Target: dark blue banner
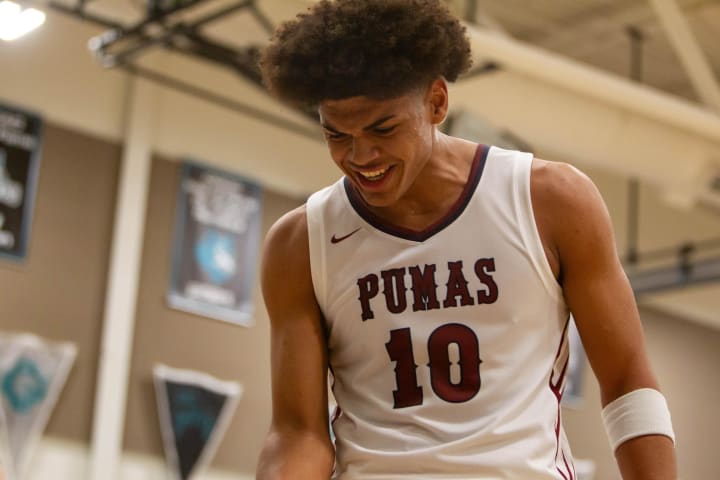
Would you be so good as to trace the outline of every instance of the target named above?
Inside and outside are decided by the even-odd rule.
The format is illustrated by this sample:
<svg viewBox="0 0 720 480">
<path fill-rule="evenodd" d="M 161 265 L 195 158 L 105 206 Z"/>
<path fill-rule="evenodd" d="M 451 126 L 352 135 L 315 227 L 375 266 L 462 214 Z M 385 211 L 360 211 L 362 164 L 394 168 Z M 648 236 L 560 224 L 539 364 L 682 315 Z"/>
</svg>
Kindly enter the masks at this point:
<svg viewBox="0 0 720 480">
<path fill-rule="evenodd" d="M 178 370 L 159 364 L 154 370 L 156 391 L 164 446 L 169 468 L 174 479 L 179 480 L 188 480 L 210 462 L 216 451 L 234 412 L 241 392 L 240 384 L 219 380 L 206 374 L 189 370 Z"/>
<path fill-rule="evenodd" d="M 171 382 L 167 382 L 165 386 L 173 432 L 174 434 L 173 443 L 178 456 L 180 477 L 184 480 L 189 477 L 205 448 L 217 424 L 218 419 L 226 400 L 226 395 L 217 393 L 195 386 Z"/>
<path fill-rule="evenodd" d="M 0 105 L 0 256 L 17 260 L 26 258 L 30 231 L 40 159 L 42 121 L 38 116 L 4 105 Z"/>
<path fill-rule="evenodd" d="M 182 168 L 172 252 L 172 270 L 168 298 L 171 307 L 210 317 L 244 325 L 252 324 L 253 303 L 252 298 L 259 245 L 262 198 L 262 188 L 254 183 L 228 173 L 192 163 L 185 163 Z"/>
</svg>

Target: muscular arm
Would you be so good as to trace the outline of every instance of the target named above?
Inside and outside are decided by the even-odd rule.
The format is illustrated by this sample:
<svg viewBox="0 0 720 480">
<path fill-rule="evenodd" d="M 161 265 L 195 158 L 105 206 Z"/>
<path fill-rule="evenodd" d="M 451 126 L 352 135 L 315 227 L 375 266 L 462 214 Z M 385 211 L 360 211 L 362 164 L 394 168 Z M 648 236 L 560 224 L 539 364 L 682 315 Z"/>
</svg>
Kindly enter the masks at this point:
<svg viewBox="0 0 720 480">
<path fill-rule="evenodd" d="M 639 388 L 659 389 L 646 354 L 641 323 L 632 290 L 616 253 L 611 223 L 608 213 L 597 189 L 587 177 L 569 165 L 535 160 L 531 180 L 533 204 L 541 234 L 551 247 L 550 257 L 556 259 L 565 298 L 573 314 L 592 368 L 599 382 L 603 407 L 622 395 Z M 669 438 L 658 435 L 649 435 L 630 440 L 620 445 L 614 453 L 624 480 L 663 480 L 676 478 L 676 464 L 674 446 Z"/>
<path fill-rule="evenodd" d="M 334 454 L 328 431 L 327 364 L 326 343 L 321 314 L 314 295 L 311 279 L 305 209 L 301 207 L 280 219 L 268 233 L 261 267 L 263 295 L 270 319 L 271 328 L 272 400 L 273 412 L 271 426 L 260 456 L 256 477 L 260 480 L 317 480 L 328 479 L 332 473 Z"/>
</svg>

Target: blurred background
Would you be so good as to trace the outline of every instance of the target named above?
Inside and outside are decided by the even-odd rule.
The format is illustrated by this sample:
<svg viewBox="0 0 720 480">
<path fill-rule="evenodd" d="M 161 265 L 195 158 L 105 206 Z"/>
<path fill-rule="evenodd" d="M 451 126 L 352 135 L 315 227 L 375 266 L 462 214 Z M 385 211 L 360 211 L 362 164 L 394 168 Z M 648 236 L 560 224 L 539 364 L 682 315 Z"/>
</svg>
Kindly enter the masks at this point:
<svg viewBox="0 0 720 480">
<path fill-rule="evenodd" d="M 213 376 L 243 386 L 237 406 L 203 458 L 208 467 L 197 476 L 211 480 L 254 478 L 255 462 L 270 419 L 269 325 L 257 284 L 258 243 L 273 221 L 340 176 L 328 155 L 313 112 L 297 112 L 275 102 L 262 90 L 254 60 L 276 26 L 311 5 L 311 0 L 21 0 L 0 3 L 0 146 L 5 150 L 0 179 L 0 248 L 0 331 L 4 334 L 30 333 L 47 342 L 70 342 L 75 350 L 74 363 L 55 401 L 49 403 L 23 479 L 167 479 L 163 437 L 154 366 L 160 363 Z M 613 219 L 618 250 L 636 292 L 650 356 L 673 414 L 681 478 L 720 479 L 716 434 L 720 429 L 720 374 L 720 256 L 720 0 L 453 0 L 448 4 L 466 22 L 473 46 L 475 67 L 450 88 L 451 113 L 443 128 L 450 133 L 484 143 L 529 150 L 542 158 L 571 163 L 587 173 L 601 190 Z M 598 480 L 620 478 L 601 423 L 598 388 L 586 361 L 578 361 L 572 401 L 564 409 L 564 423 L 574 454 Z M 204 200 L 219 215 L 243 211 L 248 224 L 221 239 L 206 234 L 207 224 L 187 213 Z M 190 165 L 201 165 L 202 195 L 188 186 Z M 24 223 L 11 232 L 11 210 L 20 212 Z M 19 181 L 26 195 L 21 206 L 12 200 Z M 220 253 L 203 265 L 202 247 Z M 23 161 L 28 165 L 21 180 L 13 169 Z M 172 301 L 177 284 L 187 303 Z M 0 456 L 4 466 L 12 462 L 8 453 Z M 238 280 L 225 291 L 229 276 Z M 195 268 L 182 263 L 196 257 Z"/>
</svg>

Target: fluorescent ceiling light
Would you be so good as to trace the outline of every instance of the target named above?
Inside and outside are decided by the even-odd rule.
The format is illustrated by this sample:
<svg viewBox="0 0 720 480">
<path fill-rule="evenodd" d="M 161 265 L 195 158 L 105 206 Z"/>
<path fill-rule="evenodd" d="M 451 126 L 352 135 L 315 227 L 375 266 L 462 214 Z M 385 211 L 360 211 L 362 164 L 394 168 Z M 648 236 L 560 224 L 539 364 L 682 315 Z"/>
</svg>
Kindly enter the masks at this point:
<svg viewBox="0 0 720 480">
<path fill-rule="evenodd" d="M 14 40 L 28 33 L 43 24 L 45 20 L 45 14 L 42 12 L 33 8 L 28 8 L 23 10 L 21 6 L 9 0 L 0 2 L 0 39 L 8 41 Z"/>
</svg>

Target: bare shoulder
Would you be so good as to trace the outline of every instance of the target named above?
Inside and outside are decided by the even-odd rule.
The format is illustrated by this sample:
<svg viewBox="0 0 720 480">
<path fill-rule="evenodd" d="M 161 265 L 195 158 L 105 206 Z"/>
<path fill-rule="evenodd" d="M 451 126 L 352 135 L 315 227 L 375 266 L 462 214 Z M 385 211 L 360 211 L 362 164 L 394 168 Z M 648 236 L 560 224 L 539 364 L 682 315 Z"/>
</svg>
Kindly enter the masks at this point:
<svg viewBox="0 0 720 480">
<path fill-rule="evenodd" d="M 547 250 L 557 259 L 560 269 L 566 273 L 570 264 L 588 262 L 593 251 L 596 259 L 606 261 L 614 255 L 614 236 L 608 211 L 598 189 L 589 177 L 575 167 L 565 163 L 549 161 L 535 158 L 532 165 L 530 184 L 533 207 L 537 226 Z"/>
<path fill-rule="evenodd" d="M 550 207 L 560 207 L 575 208 L 587 206 L 587 202 L 591 203 L 601 198 L 597 188 L 589 177 L 577 168 L 567 163 L 556 162 L 535 158 L 532 163 L 531 180 L 531 189 L 533 196 L 543 205 Z"/>
<path fill-rule="evenodd" d="M 533 160 L 530 184 L 533 206 L 538 221 L 542 222 L 554 231 L 563 230 L 575 226 L 574 230 L 584 225 L 608 221 L 608 215 L 604 202 L 598 189 L 588 176 L 575 167 L 566 163 L 548 161 L 537 158 Z"/>
<path fill-rule="evenodd" d="M 267 234 L 265 241 L 265 252 L 274 256 L 296 255 L 304 248 L 307 252 L 308 242 L 308 235 L 306 205 L 302 205 L 286 213 L 272 225 Z"/>
</svg>

